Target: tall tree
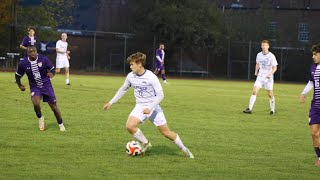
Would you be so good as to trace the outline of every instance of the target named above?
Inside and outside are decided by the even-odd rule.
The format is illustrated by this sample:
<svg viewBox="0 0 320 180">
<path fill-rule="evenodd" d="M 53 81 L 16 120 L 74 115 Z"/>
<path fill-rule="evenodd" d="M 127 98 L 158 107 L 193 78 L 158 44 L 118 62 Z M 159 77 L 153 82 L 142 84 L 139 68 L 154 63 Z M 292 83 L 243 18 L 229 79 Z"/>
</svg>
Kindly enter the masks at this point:
<svg viewBox="0 0 320 180">
<path fill-rule="evenodd" d="M 55 20 L 57 21 L 58 25 L 58 26 L 63 27 L 73 23 L 73 16 L 75 8 L 77 7 L 76 0 L 43 0 L 41 5 L 50 13 L 51 13 Z"/>
<path fill-rule="evenodd" d="M 206 0 L 197 0 L 199 1 L 189 0 L 182 1 L 176 0 L 157 0 L 153 1 L 143 0 L 138 0 L 134 2 L 129 1 L 131 9 L 132 25 L 133 30 L 138 33 L 149 33 L 154 34 L 163 40 L 171 44 L 183 47 L 202 48 L 210 48 L 214 47 L 215 50 L 222 48 L 221 39 L 227 36 L 226 28 L 225 28 L 222 15 L 214 3 L 211 3 Z"/>
<path fill-rule="evenodd" d="M 12 29 L 12 25 L 14 24 L 15 5 L 16 1 L 14 0 L 2 0 L 0 4 L 0 37 L 1 41 L 0 46 L 0 56 L 1 56 L 5 53 L 3 52 L 8 52 L 9 48 L 10 40 L 10 36 L 12 36 L 10 33 L 10 26 Z"/>
</svg>

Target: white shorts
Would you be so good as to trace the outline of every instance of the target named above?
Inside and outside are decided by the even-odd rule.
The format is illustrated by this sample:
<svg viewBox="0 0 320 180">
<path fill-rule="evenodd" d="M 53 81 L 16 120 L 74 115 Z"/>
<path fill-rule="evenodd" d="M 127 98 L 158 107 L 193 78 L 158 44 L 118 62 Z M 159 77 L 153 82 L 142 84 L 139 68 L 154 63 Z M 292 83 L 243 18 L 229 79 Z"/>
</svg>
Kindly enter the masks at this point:
<svg viewBox="0 0 320 180">
<path fill-rule="evenodd" d="M 260 88 L 264 87 L 267 90 L 273 90 L 274 80 L 273 78 L 266 78 L 258 76 L 256 79 L 255 83 L 254 84 L 255 87 L 259 87 Z"/>
<path fill-rule="evenodd" d="M 142 113 L 144 112 L 143 111 L 146 107 L 141 106 L 137 105 L 136 105 L 132 111 L 129 116 L 133 116 L 139 119 L 140 119 L 141 123 L 143 124 L 145 120 L 146 119 L 148 118 L 154 125 L 159 126 L 166 124 L 167 122 L 162 109 L 161 109 L 160 105 L 158 105 L 153 109 L 151 113 L 147 115 Z"/>
<path fill-rule="evenodd" d="M 66 58 L 57 58 L 56 61 L 56 68 L 61 68 L 70 67 L 69 62 L 70 61 Z"/>
</svg>

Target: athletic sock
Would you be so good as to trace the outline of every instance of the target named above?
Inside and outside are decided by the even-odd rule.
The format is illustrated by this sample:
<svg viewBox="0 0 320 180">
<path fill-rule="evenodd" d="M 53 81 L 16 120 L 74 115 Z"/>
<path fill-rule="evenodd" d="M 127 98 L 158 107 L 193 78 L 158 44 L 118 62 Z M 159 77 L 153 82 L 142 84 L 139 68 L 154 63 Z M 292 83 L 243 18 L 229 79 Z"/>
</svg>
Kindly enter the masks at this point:
<svg viewBox="0 0 320 180">
<path fill-rule="evenodd" d="M 249 103 L 249 108 L 251 111 L 256 100 L 256 95 L 251 95 Z"/>
<path fill-rule="evenodd" d="M 39 115 L 37 112 L 36 115 L 39 119 L 40 118 L 42 117 L 42 113 L 40 111 Z"/>
<path fill-rule="evenodd" d="M 136 139 L 144 144 L 147 144 L 148 142 L 148 141 L 140 129 L 138 129 L 138 131 L 134 134 L 133 135 Z"/>
<path fill-rule="evenodd" d="M 63 124 L 63 122 L 62 117 L 61 119 L 57 119 L 57 121 L 59 125 Z"/>
<path fill-rule="evenodd" d="M 181 149 L 179 150 L 185 151 L 186 149 L 186 148 L 182 142 L 178 134 L 177 135 L 177 136 L 175 140 L 173 142 Z"/>
<path fill-rule="evenodd" d="M 166 78 L 165 74 L 161 74 L 161 76 L 164 82 L 166 79 Z"/>
<path fill-rule="evenodd" d="M 67 80 L 66 78 L 66 84 L 69 84 L 70 83 L 68 78 Z"/>
<path fill-rule="evenodd" d="M 273 95 L 272 98 L 270 100 L 270 108 L 272 112 L 275 112 L 275 98 Z"/>
</svg>

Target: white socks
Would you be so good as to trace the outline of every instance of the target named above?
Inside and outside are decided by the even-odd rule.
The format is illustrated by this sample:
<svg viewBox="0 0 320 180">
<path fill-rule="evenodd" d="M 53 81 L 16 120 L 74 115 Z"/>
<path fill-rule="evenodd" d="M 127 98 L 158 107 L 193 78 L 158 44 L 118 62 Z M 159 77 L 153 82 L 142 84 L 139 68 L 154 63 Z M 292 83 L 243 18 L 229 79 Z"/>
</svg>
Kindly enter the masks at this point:
<svg viewBox="0 0 320 180">
<path fill-rule="evenodd" d="M 138 131 L 134 134 L 133 135 L 136 139 L 144 144 L 147 144 L 148 142 L 148 141 L 145 137 L 140 129 L 138 129 Z"/>
<path fill-rule="evenodd" d="M 69 84 L 70 83 L 68 78 L 67 80 L 66 78 L 66 84 Z"/>
<path fill-rule="evenodd" d="M 256 95 L 251 95 L 249 103 L 249 108 L 251 111 L 256 100 Z"/>
<path fill-rule="evenodd" d="M 175 140 L 173 142 L 183 151 L 185 151 L 187 149 L 182 142 L 178 134 L 176 134 L 177 136 Z"/>
<path fill-rule="evenodd" d="M 270 107 L 271 111 L 275 112 L 275 98 L 273 95 L 272 98 L 270 100 Z"/>
</svg>

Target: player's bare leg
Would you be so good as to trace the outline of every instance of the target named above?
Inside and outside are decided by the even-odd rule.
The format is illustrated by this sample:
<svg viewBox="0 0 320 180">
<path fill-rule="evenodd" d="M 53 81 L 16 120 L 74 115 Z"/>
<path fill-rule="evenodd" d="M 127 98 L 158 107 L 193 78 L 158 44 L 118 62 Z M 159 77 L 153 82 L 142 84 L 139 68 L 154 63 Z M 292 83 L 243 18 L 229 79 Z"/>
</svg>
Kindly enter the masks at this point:
<svg viewBox="0 0 320 180">
<path fill-rule="evenodd" d="M 252 91 L 252 95 L 250 96 L 249 105 L 247 109 L 243 111 L 244 113 L 251 114 L 252 112 L 253 107 L 256 100 L 256 97 L 260 89 L 260 87 L 254 86 Z"/>
<path fill-rule="evenodd" d="M 141 120 L 136 117 L 130 115 L 126 123 L 126 127 L 130 134 L 134 137 L 139 141 L 142 143 L 142 148 L 141 152 L 144 153 L 145 153 L 145 151 L 151 147 L 152 147 L 151 143 L 148 141 L 142 132 L 138 127 L 141 122 Z"/>
<path fill-rule="evenodd" d="M 163 134 L 162 135 L 171 140 L 180 148 L 180 150 L 184 152 L 186 156 L 186 157 L 190 158 L 194 158 L 194 157 L 190 150 L 186 147 L 185 147 L 180 138 L 179 135 L 174 132 L 170 130 L 167 124 L 163 124 L 165 125 L 158 126 L 159 131 Z"/>
<path fill-rule="evenodd" d="M 45 130 L 44 117 L 42 116 L 40 104 L 41 96 L 33 96 L 31 99 L 34 106 L 34 110 L 36 114 L 39 119 L 39 129 L 40 131 L 44 131 Z"/>
<path fill-rule="evenodd" d="M 320 124 L 312 124 L 314 125 L 310 125 L 310 129 L 312 138 L 315 151 L 318 157 L 318 159 L 315 164 L 316 166 L 320 166 L 320 141 L 319 143 L 320 139 Z"/>
<path fill-rule="evenodd" d="M 275 115 L 275 99 L 273 93 L 273 91 L 271 90 L 267 90 L 268 96 L 269 96 L 270 106 L 270 115 Z"/>
<path fill-rule="evenodd" d="M 65 71 L 66 81 L 66 85 L 70 85 L 69 76 L 69 67 L 65 67 Z"/>
<path fill-rule="evenodd" d="M 59 126 L 60 131 L 66 131 L 65 127 L 64 126 L 60 111 L 58 108 L 56 103 L 49 103 L 49 105 L 52 110 L 53 111 L 56 118 L 57 122 Z"/>
<path fill-rule="evenodd" d="M 60 73 L 61 68 L 56 68 L 55 70 L 57 74 Z"/>
</svg>

